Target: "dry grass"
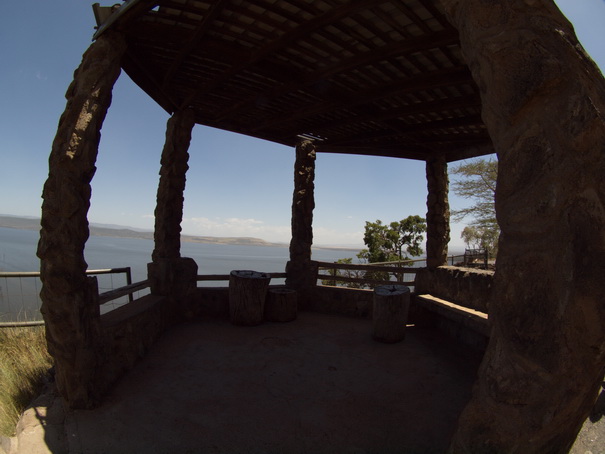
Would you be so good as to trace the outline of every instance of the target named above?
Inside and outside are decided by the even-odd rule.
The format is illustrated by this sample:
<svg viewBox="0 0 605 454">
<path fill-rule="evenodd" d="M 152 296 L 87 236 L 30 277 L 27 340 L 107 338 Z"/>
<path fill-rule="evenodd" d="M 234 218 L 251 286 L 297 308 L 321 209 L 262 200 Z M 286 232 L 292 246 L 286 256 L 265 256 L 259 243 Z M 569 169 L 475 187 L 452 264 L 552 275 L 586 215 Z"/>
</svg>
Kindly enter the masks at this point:
<svg viewBox="0 0 605 454">
<path fill-rule="evenodd" d="M 0 435 L 9 436 L 14 435 L 15 426 L 21 413 L 40 392 L 51 365 L 51 359 L 47 351 L 44 326 L 37 327 L 11 328 L 0 328 Z"/>
</svg>

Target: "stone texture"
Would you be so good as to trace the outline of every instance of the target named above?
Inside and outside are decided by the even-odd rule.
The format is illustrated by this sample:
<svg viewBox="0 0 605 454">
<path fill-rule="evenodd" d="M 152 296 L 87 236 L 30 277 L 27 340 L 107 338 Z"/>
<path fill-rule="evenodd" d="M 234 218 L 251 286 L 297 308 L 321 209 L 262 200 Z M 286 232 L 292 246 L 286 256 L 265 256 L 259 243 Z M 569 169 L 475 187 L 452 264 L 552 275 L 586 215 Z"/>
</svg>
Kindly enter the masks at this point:
<svg viewBox="0 0 605 454">
<path fill-rule="evenodd" d="M 266 321 L 281 322 L 287 322 L 295 320 L 297 316 L 297 300 L 298 298 L 296 290 L 285 288 L 268 289 L 267 298 L 265 305 L 264 317 Z"/>
<path fill-rule="evenodd" d="M 448 266 L 442 266 L 434 269 L 422 269 L 417 272 L 415 282 L 415 292 L 419 294 L 429 294 L 468 308 L 489 314 L 489 304 L 492 291 L 494 271 Z"/>
<path fill-rule="evenodd" d="M 147 295 L 126 305 L 105 314 L 101 316 L 102 330 L 106 347 L 107 358 L 102 371 L 102 385 L 106 391 L 126 372 L 132 368 L 146 354 L 157 339 L 171 324 L 173 317 L 171 305 L 166 297 L 153 295 Z"/>
<path fill-rule="evenodd" d="M 186 179 L 189 158 L 188 149 L 190 144 L 192 129 L 195 125 L 193 109 L 186 109 L 175 113 L 168 121 L 165 142 L 161 160 L 160 180 L 157 195 L 157 203 L 155 211 L 155 229 L 154 234 L 155 248 L 152 254 L 153 261 L 160 259 L 171 259 L 180 257 L 180 237 Z"/>
<path fill-rule="evenodd" d="M 171 313 L 172 321 L 177 321 L 194 315 L 194 310 L 192 306 L 194 296 L 197 286 L 197 282 L 198 266 L 194 259 L 190 258 L 181 257 L 179 258 L 167 258 L 157 259 L 153 262 L 148 264 L 148 277 L 150 281 L 151 294 L 156 295 L 166 296 L 172 309 Z"/>
<path fill-rule="evenodd" d="M 498 154 L 499 166 L 496 207 L 501 233 L 490 313 L 493 326 L 492 336 L 471 401 L 464 411 L 451 447 L 451 452 L 555 453 L 568 451 L 596 397 L 605 371 L 605 234 L 605 121 L 605 84 L 601 74 L 579 45 L 571 26 L 550 0 L 442 0 L 450 20 L 459 31 L 465 58 L 481 91 L 484 119 Z"/>
<path fill-rule="evenodd" d="M 447 163 L 443 155 L 439 155 L 426 161 L 426 173 L 428 193 L 427 200 L 427 240 L 426 244 L 427 266 L 431 268 L 447 264 L 447 255 L 448 245 L 450 238 L 450 212 L 448 196 L 449 188 L 449 183 L 447 167 Z"/>
<path fill-rule="evenodd" d="M 71 407 L 90 407 L 99 399 L 96 382 L 102 362 L 102 347 L 100 343 L 99 308 L 96 278 L 88 278 L 85 273 L 87 267 L 83 252 L 89 234 L 87 214 L 90 204 L 91 189 L 90 182 L 94 174 L 101 127 L 111 100 L 111 89 L 120 72 L 120 58 L 127 48 L 123 38 L 120 34 L 108 32 L 91 45 L 74 75 L 74 80 L 66 92 L 67 104 L 60 121 L 49 159 L 49 176 L 44 186 L 40 240 L 37 253 L 41 260 L 42 300 L 41 311 L 45 319 L 49 350 L 55 361 L 57 387 Z"/>
<path fill-rule="evenodd" d="M 286 266 L 287 277 L 286 285 L 298 291 L 303 300 L 314 285 L 316 273 L 311 265 L 311 249 L 313 241 L 313 231 L 312 227 L 314 203 L 314 184 L 316 151 L 313 142 L 306 140 L 301 140 L 296 147 L 296 159 L 294 169 L 294 190 L 292 208 L 292 238 L 290 244 L 290 260 Z"/>
</svg>

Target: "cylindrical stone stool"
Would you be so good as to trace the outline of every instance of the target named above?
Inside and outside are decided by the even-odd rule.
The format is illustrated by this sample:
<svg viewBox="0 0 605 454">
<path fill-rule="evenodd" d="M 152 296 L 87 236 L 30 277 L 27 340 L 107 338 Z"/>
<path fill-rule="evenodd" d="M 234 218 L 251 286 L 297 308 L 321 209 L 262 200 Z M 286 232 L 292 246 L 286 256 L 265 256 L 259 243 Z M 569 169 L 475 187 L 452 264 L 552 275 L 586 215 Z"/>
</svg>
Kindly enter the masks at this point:
<svg viewBox="0 0 605 454">
<path fill-rule="evenodd" d="M 409 287 L 400 285 L 387 285 L 375 287 L 373 297 L 373 331 L 372 335 L 375 340 L 387 343 L 393 343 L 401 341 L 405 338 L 405 331 L 410 301 L 410 291 Z"/>
<path fill-rule="evenodd" d="M 296 290 L 287 288 L 275 288 L 269 290 L 266 303 L 265 304 L 265 318 L 267 321 L 284 322 L 295 320 L 297 316 L 297 294 Z"/>
<path fill-rule="evenodd" d="M 268 286 L 271 278 L 267 273 L 245 270 L 235 270 L 230 272 L 229 289 L 229 298 L 230 320 L 234 325 L 252 326 L 262 323 L 264 314 L 264 307 Z"/>
</svg>

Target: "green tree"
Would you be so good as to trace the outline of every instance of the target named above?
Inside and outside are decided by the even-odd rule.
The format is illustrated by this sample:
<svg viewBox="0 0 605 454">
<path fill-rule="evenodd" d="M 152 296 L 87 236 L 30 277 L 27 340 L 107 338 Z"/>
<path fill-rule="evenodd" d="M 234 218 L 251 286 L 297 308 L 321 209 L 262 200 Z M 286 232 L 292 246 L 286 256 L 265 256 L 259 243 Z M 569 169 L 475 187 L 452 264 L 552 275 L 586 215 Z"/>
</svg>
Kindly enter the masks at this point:
<svg viewBox="0 0 605 454">
<path fill-rule="evenodd" d="M 369 263 L 399 261 L 404 261 L 423 253 L 421 246 L 424 239 L 423 233 L 427 230 L 425 218 L 415 215 L 384 225 L 380 219 L 373 222 L 366 222 L 365 227 L 364 242 L 367 248 L 360 251 L 356 256 L 361 263 Z M 389 280 L 390 276 L 388 272 L 379 272 L 373 271 L 363 272 L 351 270 L 339 270 L 331 269 L 328 273 L 332 276 L 341 276 L 379 280 Z M 348 282 L 340 285 L 352 288 L 363 288 L 362 284 Z M 335 263 L 352 264 L 352 258 L 340 259 Z M 336 281 L 324 278 L 322 285 L 333 285 Z"/>
<path fill-rule="evenodd" d="M 421 245 L 424 238 L 423 234 L 426 230 L 426 220 L 416 215 L 412 215 L 398 222 L 391 222 L 388 226 L 380 220 L 373 222 L 366 222 L 364 238 L 364 243 L 368 248 L 361 251 L 357 256 L 362 262 L 373 263 L 380 262 L 403 261 L 423 253 Z M 374 280 L 389 280 L 389 273 L 385 272 L 367 271 L 363 277 Z"/>
<path fill-rule="evenodd" d="M 499 232 L 495 229 L 485 229 L 472 226 L 466 226 L 461 233 L 461 237 L 469 248 L 476 249 L 482 249 L 487 247 L 489 251 L 494 251 L 489 245 L 497 245 L 498 237 Z"/>
<path fill-rule="evenodd" d="M 500 231 L 496 218 L 495 207 L 496 179 L 497 181 L 498 166 L 497 159 L 477 160 L 465 163 L 453 168 L 451 172 L 462 177 L 452 184 L 452 190 L 456 195 L 473 201 L 472 205 L 466 208 L 453 211 L 452 216 L 454 221 L 459 222 L 466 218 L 471 218 L 471 222 L 463 231 L 461 237 L 469 247 L 487 249 L 491 255 L 497 254 L 498 239 Z"/>
<path fill-rule="evenodd" d="M 370 263 L 403 260 L 409 259 L 410 256 L 416 256 L 421 255 L 423 251 L 421 245 L 424 238 L 423 234 L 426 230 L 426 220 L 414 214 L 398 222 L 391 222 L 389 225 L 383 224 L 381 220 L 373 222 L 366 222 L 365 226 L 364 243 L 368 248 L 361 251 L 358 255 L 358 257 Z"/>
</svg>

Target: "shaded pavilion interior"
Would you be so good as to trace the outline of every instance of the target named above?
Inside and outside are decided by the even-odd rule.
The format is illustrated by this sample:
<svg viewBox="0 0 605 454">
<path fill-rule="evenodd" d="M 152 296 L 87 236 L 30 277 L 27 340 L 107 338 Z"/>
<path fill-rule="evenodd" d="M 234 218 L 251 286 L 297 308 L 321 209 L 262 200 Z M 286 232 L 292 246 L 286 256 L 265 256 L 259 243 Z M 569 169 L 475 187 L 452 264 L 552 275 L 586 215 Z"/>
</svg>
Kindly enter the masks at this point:
<svg viewBox="0 0 605 454">
<path fill-rule="evenodd" d="M 588 169 L 585 179 L 592 183 L 603 164 L 604 130 L 600 107 L 605 101 L 605 87 L 598 69 L 582 52 L 571 27 L 550 0 L 531 5 L 521 0 L 509 2 L 451 1 L 336 1 L 256 0 L 250 1 L 130 0 L 118 7 L 93 6 L 99 27 L 67 94 L 68 101 L 51 153 L 49 178 L 45 186 L 40 247 L 43 309 L 51 352 L 57 363 L 57 381 L 62 395 L 71 407 L 92 407 L 137 354 L 125 353 L 116 361 L 116 339 L 133 327 L 106 327 L 98 314 L 98 292 L 94 279 L 86 278 L 83 250 L 88 234 L 87 212 L 90 201 L 90 187 L 103 119 L 111 100 L 111 87 L 122 70 L 171 115 L 162 156 L 155 230 L 155 248 L 149 268 L 152 295 L 167 301 L 138 316 L 147 327 L 139 346 L 144 351 L 161 331 L 185 317 L 198 266 L 180 255 L 179 236 L 190 133 L 196 123 L 292 146 L 296 149 L 290 258 L 286 271 L 288 286 L 297 289 L 303 301 L 312 296 L 311 261 L 314 159 L 317 152 L 386 156 L 426 161 L 427 177 L 427 266 L 431 269 L 444 265 L 449 237 L 447 162 L 498 152 L 500 161 L 497 211 L 503 231 L 494 286 L 499 294 L 491 299 L 494 328 L 475 394 L 462 418 L 452 446 L 457 451 L 480 445 L 496 450 L 521 446 L 527 452 L 569 447 L 587 414 L 604 373 L 605 310 L 597 305 L 604 290 L 597 280 L 604 240 L 598 228 L 604 216 L 593 206 L 560 232 L 571 235 L 570 257 L 588 252 L 580 237 L 591 238 L 592 249 L 585 257 L 598 265 L 583 277 L 584 295 L 576 294 L 576 280 L 560 279 L 564 296 L 558 299 L 545 287 L 558 277 L 540 278 L 556 259 L 535 249 L 515 226 L 536 224 L 535 211 L 515 213 L 508 202 L 544 210 L 560 208 L 570 215 L 576 191 L 543 206 L 531 198 L 531 187 L 519 197 L 511 188 L 519 178 L 539 181 L 552 173 L 552 185 L 563 184 L 559 169 L 567 167 L 558 149 L 545 155 L 542 141 L 553 131 L 564 130 L 558 140 L 578 157 L 571 169 Z M 536 376 L 536 390 L 547 383 L 553 397 L 566 396 L 564 408 L 551 409 L 531 386 L 522 403 L 527 412 L 515 419 L 519 403 L 509 395 Z M 527 119 L 542 116 L 558 101 L 565 116 L 549 130 L 537 129 Z M 547 327 L 559 328 L 566 340 L 554 341 L 541 331 L 529 338 L 522 334 L 538 316 Z M 512 268 L 520 244 L 538 259 L 522 274 Z M 578 76 L 578 82 L 560 81 L 552 69 L 559 60 Z M 583 358 L 582 381 L 572 374 L 568 362 Z M 555 357 L 549 364 L 532 365 L 539 351 Z M 579 93 L 592 102 L 567 102 L 566 93 Z M 574 277 L 584 269 L 584 263 L 570 260 Z M 549 71 L 536 71 L 528 56 L 549 67 Z M 503 379 L 500 366 L 517 362 L 524 366 L 513 366 Z M 603 202 L 603 187 L 595 186 L 595 201 Z M 515 304 L 528 299 L 538 299 L 536 306 Z M 529 290 L 525 298 L 523 284 L 542 282 Z M 585 324 L 590 340 L 577 334 Z M 535 164 L 546 156 L 550 168 Z M 579 382 L 570 388 L 561 382 L 572 379 Z M 590 217 L 594 227 L 582 229 Z M 560 350 L 566 341 L 575 346 Z M 574 319 L 576 313 L 593 315 Z"/>
</svg>

